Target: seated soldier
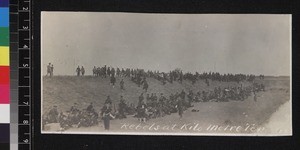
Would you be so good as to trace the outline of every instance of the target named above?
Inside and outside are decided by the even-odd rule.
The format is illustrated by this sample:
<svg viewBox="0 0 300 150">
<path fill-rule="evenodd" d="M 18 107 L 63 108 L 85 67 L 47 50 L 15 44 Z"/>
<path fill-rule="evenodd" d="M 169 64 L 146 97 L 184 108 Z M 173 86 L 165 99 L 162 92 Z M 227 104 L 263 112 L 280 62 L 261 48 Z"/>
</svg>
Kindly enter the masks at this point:
<svg viewBox="0 0 300 150">
<path fill-rule="evenodd" d="M 112 99 L 111 101 L 110 96 L 107 96 L 107 98 L 105 102 L 105 104 L 112 104 Z"/>
<path fill-rule="evenodd" d="M 88 106 L 86 110 L 88 111 L 86 112 L 94 112 L 95 111 L 93 105 L 92 101 L 89 106 Z"/>
<path fill-rule="evenodd" d="M 58 114 L 57 106 L 54 105 L 52 109 L 49 111 L 48 116 L 48 120 L 49 118 L 48 122 L 51 123 L 58 123 L 58 118 L 59 112 Z"/>
</svg>

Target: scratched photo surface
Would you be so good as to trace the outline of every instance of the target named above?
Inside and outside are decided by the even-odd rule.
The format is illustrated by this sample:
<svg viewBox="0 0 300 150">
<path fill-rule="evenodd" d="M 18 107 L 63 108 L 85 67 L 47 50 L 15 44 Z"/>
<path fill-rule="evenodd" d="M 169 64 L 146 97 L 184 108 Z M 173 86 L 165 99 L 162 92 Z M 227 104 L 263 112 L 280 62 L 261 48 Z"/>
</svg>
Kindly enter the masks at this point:
<svg viewBox="0 0 300 150">
<path fill-rule="evenodd" d="M 281 136 L 292 135 L 291 62 L 291 15 L 285 14 L 176 14 L 85 12 L 50 12 L 44 11 L 41 15 L 41 93 L 41 125 L 43 134 L 100 134 L 163 135 L 190 135 L 199 136 L 204 135 L 241 136 Z"/>
</svg>

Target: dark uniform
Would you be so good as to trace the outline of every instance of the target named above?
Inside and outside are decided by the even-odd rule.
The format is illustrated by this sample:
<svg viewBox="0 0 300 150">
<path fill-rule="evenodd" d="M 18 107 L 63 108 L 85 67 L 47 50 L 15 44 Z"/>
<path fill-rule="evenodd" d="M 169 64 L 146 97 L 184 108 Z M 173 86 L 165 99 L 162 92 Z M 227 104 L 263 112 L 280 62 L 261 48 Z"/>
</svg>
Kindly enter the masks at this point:
<svg viewBox="0 0 300 150">
<path fill-rule="evenodd" d="M 107 96 L 107 98 L 105 102 L 105 104 L 112 104 L 112 99 L 111 101 L 110 96 Z"/>
<path fill-rule="evenodd" d="M 83 77 L 85 74 L 85 70 L 83 66 L 81 68 L 81 73 Z"/>
<path fill-rule="evenodd" d="M 119 107 L 119 111 L 118 109 L 119 114 L 119 118 L 121 119 L 126 118 L 126 117 L 125 113 L 126 109 L 127 106 L 123 97 L 122 95 L 120 100 Z"/>
<path fill-rule="evenodd" d="M 52 78 L 54 69 L 53 63 L 50 68 L 50 75 Z"/>
<path fill-rule="evenodd" d="M 89 103 L 91 104 L 88 106 L 86 110 L 89 112 L 94 112 L 95 111 L 93 105 L 93 103 Z"/>
<path fill-rule="evenodd" d="M 58 116 L 59 114 L 57 110 L 57 106 L 53 106 L 53 107 L 49 112 L 48 116 L 49 120 L 49 123 L 57 123 L 58 121 Z"/>
<path fill-rule="evenodd" d="M 77 76 L 80 76 L 80 67 L 78 66 L 76 70 L 77 74 Z"/>
<path fill-rule="evenodd" d="M 102 118 L 104 122 L 104 126 L 105 130 L 109 130 L 110 126 L 110 119 L 112 119 L 112 117 L 111 110 L 112 112 L 111 105 L 109 104 L 105 104 L 103 107 L 101 112 Z"/>
<path fill-rule="evenodd" d="M 46 76 L 48 76 L 48 73 L 50 77 L 51 75 L 51 64 L 50 62 L 47 66 L 47 72 Z"/>
<path fill-rule="evenodd" d="M 110 81 L 113 86 L 113 88 L 116 82 L 116 79 L 113 74 L 110 79 Z"/>
<path fill-rule="evenodd" d="M 125 90 L 124 85 L 124 83 L 123 78 L 120 82 L 120 86 L 121 90 Z"/>
<path fill-rule="evenodd" d="M 181 118 L 182 118 L 183 112 L 183 100 L 180 98 L 179 98 L 176 106 L 177 106 L 178 113 L 180 117 Z"/>
<path fill-rule="evenodd" d="M 143 90 L 145 90 L 147 93 L 148 88 L 148 84 L 146 80 L 144 81 Z"/>
</svg>

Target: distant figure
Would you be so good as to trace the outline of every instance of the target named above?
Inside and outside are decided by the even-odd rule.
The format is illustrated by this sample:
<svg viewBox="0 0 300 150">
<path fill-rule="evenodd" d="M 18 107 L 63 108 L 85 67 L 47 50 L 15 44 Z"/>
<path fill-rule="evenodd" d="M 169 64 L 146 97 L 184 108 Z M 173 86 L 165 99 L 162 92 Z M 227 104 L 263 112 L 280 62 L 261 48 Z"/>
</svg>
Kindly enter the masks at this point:
<svg viewBox="0 0 300 150">
<path fill-rule="evenodd" d="M 53 75 L 54 68 L 53 63 L 50 68 L 51 70 L 50 76 L 52 77 Z"/>
<path fill-rule="evenodd" d="M 50 62 L 47 66 L 47 72 L 46 76 L 49 76 L 47 75 L 51 76 L 51 64 Z"/>
<path fill-rule="evenodd" d="M 207 86 L 210 86 L 208 79 L 205 79 L 205 82 Z"/>
<path fill-rule="evenodd" d="M 148 84 L 146 80 L 144 81 L 143 90 L 145 90 L 146 93 L 148 89 Z"/>
<path fill-rule="evenodd" d="M 113 89 L 114 88 L 116 81 L 116 79 L 114 75 L 112 75 L 110 79 L 110 83 L 113 85 Z"/>
<path fill-rule="evenodd" d="M 96 66 L 94 66 L 93 71 L 93 76 L 99 76 L 97 74 L 97 70 Z"/>
<path fill-rule="evenodd" d="M 180 97 L 184 100 L 185 100 L 185 96 L 186 94 L 184 90 L 183 89 L 180 95 Z"/>
<path fill-rule="evenodd" d="M 182 118 L 183 112 L 183 100 L 179 97 L 176 107 L 178 111 L 178 113 L 180 117 L 181 118 Z"/>
<path fill-rule="evenodd" d="M 80 76 L 80 70 L 81 72 L 79 65 L 76 70 L 77 74 L 77 76 Z"/>
<path fill-rule="evenodd" d="M 144 101 L 144 97 L 142 92 L 141 95 L 139 97 L 138 105 Z"/>
<path fill-rule="evenodd" d="M 85 72 L 85 70 L 83 66 L 82 66 L 80 71 L 81 71 L 82 76 L 84 76 Z"/>
<path fill-rule="evenodd" d="M 110 96 L 107 96 L 107 98 L 105 102 L 105 104 L 112 104 L 112 99 L 111 101 Z"/>
<path fill-rule="evenodd" d="M 253 92 L 254 96 L 254 101 L 257 102 L 257 96 L 255 91 Z"/>
<path fill-rule="evenodd" d="M 124 81 L 123 78 L 120 82 L 120 88 L 121 90 L 125 90 L 124 85 Z"/>
</svg>

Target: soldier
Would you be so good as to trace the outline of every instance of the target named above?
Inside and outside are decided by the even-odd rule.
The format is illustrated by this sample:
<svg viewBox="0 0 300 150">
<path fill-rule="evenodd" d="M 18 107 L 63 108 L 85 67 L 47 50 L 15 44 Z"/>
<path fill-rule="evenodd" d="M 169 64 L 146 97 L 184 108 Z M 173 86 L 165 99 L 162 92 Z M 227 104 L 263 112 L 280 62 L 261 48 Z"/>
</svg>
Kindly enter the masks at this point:
<svg viewBox="0 0 300 150">
<path fill-rule="evenodd" d="M 113 89 L 114 88 L 116 80 L 116 79 L 113 74 L 110 79 L 110 83 L 113 85 Z"/>
<path fill-rule="evenodd" d="M 111 114 L 112 110 L 111 105 L 110 103 L 106 103 L 101 110 L 101 115 L 104 122 L 104 128 L 105 130 L 109 130 L 110 128 L 110 120 L 114 118 L 115 117 Z"/>
<path fill-rule="evenodd" d="M 93 76 L 98 76 L 97 71 L 96 65 L 95 67 L 94 65 L 93 72 Z"/>
<path fill-rule="evenodd" d="M 112 99 L 111 101 L 110 96 L 107 96 L 107 98 L 105 102 L 105 104 L 112 104 Z"/>
<path fill-rule="evenodd" d="M 254 97 L 254 101 L 257 102 L 257 96 L 255 91 L 253 91 Z"/>
<path fill-rule="evenodd" d="M 146 103 L 145 105 L 144 101 L 140 101 L 137 107 L 137 116 L 139 121 L 141 122 L 143 122 L 141 121 L 146 122 L 147 115 L 146 112 Z"/>
<path fill-rule="evenodd" d="M 58 118 L 59 112 L 58 114 L 57 106 L 53 106 L 53 107 L 49 112 L 48 116 L 49 120 L 49 123 L 57 123 L 58 122 Z"/>
<path fill-rule="evenodd" d="M 107 75 L 110 76 L 111 76 L 111 70 L 109 66 L 107 69 Z"/>
<path fill-rule="evenodd" d="M 146 97 L 146 103 L 147 105 L 151 104 L 151 98 L 149 92 Z"/>
<path fill-rule="evenodd" d="M 77 103 L 73 103 L 75 104 L 70 108 L 70 112 L 73 114 L 77 113 L 78 111 L 79 113 L 78 104 Z"/>
<path fill-rule="evenodd" d="M 193 97 L 193 93 L 191 89 L 188 95 L 187 94 L 189 106 L 190 107 L 192 106 L 191 102 L 192 104 Z"/>
<path fill-rule="evenodd" d="M 179 118 L 182 118 L 183 112 L 183 99 L 180 97 L 179 96 L 177 103 L 177 105 L 175 107 L 177 108 L 179 116 L 181 117 Z"/>
<path fill-rule="evenodd" d="M 92 101 L 89 106 L 88 106 L 86 110 L 89 112 L 94 112 L 95 110 L 94 109 Z"/>
<path fill-rule="evenodd" d="M 77 76 L 80 76 L 80 67 L 78 66 L 76 70 Z"/>
<path fill-rule="evenodd" d="M 111 68 L 111 75 L 114 76 L 115 76 L 115 69 L 113 68 Z"/>
<path fill-rule="evenodd" d="M 145 90 L 146 93 L 148 89 L 148 84 L 146 80 L 144 81 L 143 90 Z"/>
<path fill-rule="evenodd" d="M 54 67 L 52 63 L 51 67 L 51 71 L 50 75 L 52 78 L 53 75 Z"/>
<path fill-rule="evenodd" d="M 163 117 L 165 114 L 164 115 L 164 110 L 163 110 L 165 105 L 166 99 L 163 94 L 164 93 L 161 93 L 159 98 L 158 107 L 158 115 L 159 117 Z"/>
<path fill-rule="evenodd" d="M 51 76 L 51 64 L 50 62 L 47 66 L 47 72 L 46 76 L 49 76 L 47 75 Z"/>
<path fill-rule="evenodd" d="M 138 104 L 142 103 L 144 99 L 143 93 L 141 93 L 140 97 L 139 95 L 139 100 Z"/>
<path fill-rule="evenodd" d="M 125 90 L 124 85 L 124 81 L 123 78 L 120 82 L 120 88 L 121 90 Z"/>
<path fill-rule="evenodd" d="M 121 119 L 126 118 L 126 117 L 125 113 L 126 109 L 127 106 L 123 97 L 124 96 L 121 96 L 119 106 L 119 111 L 118 109 L 119 114 L 119 118 Z"/>
<path fill-rule="evenodd" d="M 82 66 L 80 71 L 81 71 L 82 76 L 86 75 L 85 74 L 85 70 L 83 66 Z"/>
<path fill-rule="evenodd" d="M 165 103 L 166 99 L 163 94 L 162 92 L 160 95 L 159 102 L 161 103 Z"/>
<path fill-rule="evenodd" d="M 185 96 L 186 94 L 184 90 L 183 89 L 180 95 L 180 97 L 184 100 L 185 100 Z"/>
<path fill-rule="evenodd" d="M 208 79 L 206 77 L 205 82 L 208 87 L 210 85 Z"/>
</svg>

